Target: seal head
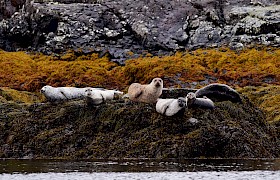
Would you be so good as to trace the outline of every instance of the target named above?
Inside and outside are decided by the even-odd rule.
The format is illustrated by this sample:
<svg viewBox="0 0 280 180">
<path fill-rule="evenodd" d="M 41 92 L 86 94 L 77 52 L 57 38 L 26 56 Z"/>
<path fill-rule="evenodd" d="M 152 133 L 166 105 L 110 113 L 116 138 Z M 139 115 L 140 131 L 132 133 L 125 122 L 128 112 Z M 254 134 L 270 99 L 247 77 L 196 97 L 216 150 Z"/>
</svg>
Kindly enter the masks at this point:
<svg viewBox="0 0 280 180">
<path fill-rule="evenodd" d="M 183 107 L 181 108 L 186 107 L 186 99 L 182 97 L 179 97 L 178 99 L 178 103 L 179 107 Z"/>
</svg>

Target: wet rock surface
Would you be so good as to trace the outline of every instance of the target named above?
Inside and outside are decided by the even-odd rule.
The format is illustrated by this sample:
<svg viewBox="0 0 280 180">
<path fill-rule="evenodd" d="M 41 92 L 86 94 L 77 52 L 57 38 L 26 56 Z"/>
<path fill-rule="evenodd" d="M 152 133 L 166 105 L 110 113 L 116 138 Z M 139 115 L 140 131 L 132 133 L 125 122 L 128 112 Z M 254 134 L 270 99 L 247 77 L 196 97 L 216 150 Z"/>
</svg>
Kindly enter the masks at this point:
<svg viewBox="0 0 280 180">
<path fill-rule="evenodd" d="M 80 53 L 87 53 L 98 52 L 102 56 L 108 54 L 113 60 L 123 64 L 125 59 L 138 56 L 147 52 L 157 55 L 167 54 L 177 50 L 192 49 L 204 47 L 217 47 L 227 45 L 234 49 L 238 50 L 258 44 L 262 45 L 279 46 L 280 42 L 280 7 L 279 1 L 275 0 L 245 1 L 233 0 L 223 1 L 225 0 L 215 1 L 210 0 L 198 1 L 163 1 L 123 0 L 117 1 L 109 0 L 97 1 L 85 0 L 81 1 L 77 0 L 70 1 L 66 0 L 57 0 L 52 3 L 45 1 L 26 2 L 20 1 L 16 1 L 17 5 L 12 5 L 14 1 L 6 0 L 0 7 L 2 10 L 0 14 L 0 48 L 10 51 L 21 50 L 33 50 L 43 52 L 47 54 L 64 52 L 70 50 L 74 50 Z"/>
<path fill-rule="evenodd" d="M 215 157 L 224 158 L 266 158 L 279 157 L 279 139 L 276 128 L 266 122 L 264 114 L 250 103 L 246 97 L 242 97 L 243 103 L 233 103 L 229 101 L 217 102 L 215 110 L 193 109 L 188 109 L 173 117 L 167 117 L 157 113 L 154 106 L 141 103 L 128 103 L 121 100 L 112 101 L 95 107 L 87 107 L 83 101 L 72 101 L 56 104 L 44 103 L 28 104 L 0 103 L 0 158 L 24 158 L 28 159 L 37 158 L 159 158 L 176 158 L 180 159 L 187 158 Z"/>
</svg>

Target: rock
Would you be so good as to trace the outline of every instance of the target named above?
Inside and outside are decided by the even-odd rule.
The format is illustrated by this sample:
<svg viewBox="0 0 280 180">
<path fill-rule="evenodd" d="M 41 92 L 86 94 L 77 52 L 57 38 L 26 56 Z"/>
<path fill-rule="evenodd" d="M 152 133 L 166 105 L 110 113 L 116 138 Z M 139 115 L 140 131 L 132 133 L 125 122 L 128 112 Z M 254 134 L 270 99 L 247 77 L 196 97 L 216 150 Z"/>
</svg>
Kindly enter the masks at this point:
<svg viewBox="0 0 280 180">
<path fill-rule="evenodd" d="M 198 123 L 198 119 L 194 118 L 190 118 L 189 121 L 189 122 L 193 124 L 197 124 Z"/>
<path fill-rule="evenodd" d="M 76 158 L 156 158 L 175 158 L 179 159 L 204 157 L 209 158 L 280 158 L 279 139 L 274 126 L 268 124 L 263 113 L 245 98 L 242 98 L 243 103 L 233 103 L 229 101 L 215 102 L 215 110 L 188 109 L 179 116 L 169 117 L 163 116 L 157 113 L 154 106 L 142 103 L 126 103 L 121 100 L 108 102 L 97 107 L 87 107 L 84 101 L 70 101 L 55 105 L 47 103 L 33 104 L 22 104 L 4 103 L 0 104 L 0 111 L 7 116 L 0 115 L 0 158 L 22 158 L 26 159 L 47 158 Z"/>
<path fill-rule="evenodd" d="M 237 51 L 240 51 L 244 49 L 244 45 L 241 43 L 239 43 L 233 42 L 229 44 L 230 48 Z"/>
<path fill-rule="evenodd" d="M 218 47 L 218 43 L 221 42 L 221 35 L 222 29 L 218 27 L 215 27 L 212 23 L 208 22 L 202 21 L 198 27 L 195 31 L 190 31 L 191 38 L 190 39 L 190 45 L 189 43 L 190 48 L 213 47 Z"/>
<path fill-rule="evenodd" d="M 0 8 L 4 10 L 0 12 L 0 48 L 8 51 L 25 50 L 30 50 L 42 52 L 46 54 L 63 53 L 70 49 L 87 54 L 96 52 L 101 53 L 108 52 L 111 58 L 123 65 L 125 60 L 132 57 L 126 51 L 132 52 L 137 57 L 148 52 L 154 55 L 164 55 L 178 50 L 193 49 L 204 47 L 218 47 L 228 45 L 233 49 L 239 50 L 256 45 L 274 46 L 279 47 L 280 37 L 280 24 L 279 15 L 280 4 L 278 0 L 242 1 L 235 0 L 223 1 L 206 0 L 196 1 L 181 1 L 173 0 L 169 1 L 161 0 L 157 1 L 123 0 L 118 1 L 112 0 L 35 0 L 35 3 L 28 1 L 20 0 L 12 1 L 8 0 L 0 4 Z"/>
<path fill-rule="evenodd" d="M 0 20 L 4 19 L 5 18 L 10 18 L 15 12 L 20 10 L 21 9 L 25 2 L 25 0 L 3 0 L 2 2 L 1 0 L 0 7 L 1 11 L 0 16 Z"/>
</svg>

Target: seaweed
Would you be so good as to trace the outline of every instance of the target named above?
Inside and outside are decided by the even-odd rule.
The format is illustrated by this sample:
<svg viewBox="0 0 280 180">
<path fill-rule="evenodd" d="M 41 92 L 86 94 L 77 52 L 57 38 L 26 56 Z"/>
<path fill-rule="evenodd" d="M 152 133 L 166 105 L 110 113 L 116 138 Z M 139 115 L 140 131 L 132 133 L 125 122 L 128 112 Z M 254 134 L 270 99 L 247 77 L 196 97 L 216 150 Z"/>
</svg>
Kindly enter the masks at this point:
<svg viewBox="0 0 280 180">
<path fill-rule="evenodd" d="M 80 100 L 63 102 L 58 104 L 44 103 L 26 104 L 22 105 L 7 103 L 1 105 L 0 109 L 7 116 L 1 116 L 0 151 L 1 158 L 22 158 L 26 157 L 37 158 L 61 158 L 65 159 L 94 158 L 175 158 L 179 159 L 192 158 L 270 158 L 279 157 L 279 138 L 275 126 L 268 123 L 264 113 L 250 102 L 245 96 L 242 104 L 228 101 L 217 102 L 215 110 L 195 109 L 187 109 L 174 117 L 167 117 L 156 112 L 154 105 L 142 103 L 128 103 L 121 100 L 114 100 L 98 106 L 88 107 L 84 101 Z"/>
<path fill-rule="evenodd" d="M 5 68 L 0 69 L 0 83 L 2 87 L 8 87 L 19 90 L 23 90 L 31 92 L 38 92 L 43 85 L 62 86 L 73 86 L 80 87 L 95 86 L 109 88 L 116 88 L 120 90 L 126 90 L 127 86 L 133 82 L 148 83 L 155 77 L 161 77 L 164 81 L 164 87 L 183 88 L 198 88 L 213 82 L 224 83 L 229 85 L 242 87 L 250 85 L 257 86 L 268 84 L 279 84 L 280 50 L 276 48 L 250 49 L 246 49 L 238 52 L 225 48 L 218 49 L 199 49 L 194 51 L 176 52 L 175 54 L 166 56 L 148 56 L 131 59 L 125 61 L 125 65 L 121 66 L 116 63 L 110 61 L 109 57 L 105 56 L 99 59 L 98 54 L 76 54 L 70 51 L 65 54 L 55 54 L 47 56 L 39 53 L 19 52 L 10 52 L 0 51 L 0 66 Z"/>
</svg>

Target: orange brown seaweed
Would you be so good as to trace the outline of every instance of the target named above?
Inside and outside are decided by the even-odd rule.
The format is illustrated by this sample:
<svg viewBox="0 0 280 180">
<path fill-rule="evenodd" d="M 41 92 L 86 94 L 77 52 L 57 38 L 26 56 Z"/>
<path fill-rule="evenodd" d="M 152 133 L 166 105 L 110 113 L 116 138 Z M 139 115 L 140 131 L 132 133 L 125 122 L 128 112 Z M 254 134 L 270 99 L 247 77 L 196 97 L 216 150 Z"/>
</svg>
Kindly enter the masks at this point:
<svg viewBox="0 0 280 180">
<path fill-rule="evenodd" d="M 117 88 L 124 91 L 130 83 L 136 82 L 143 83 L 148 83 L 155 77 L 160 77 L 164 79 L 165 83 L 165 87 L 181 87 L 182 85 L 173 80 L 178 80 L 185 83 L 198 82 L 206 80 L 207 76 L 216 78 L 216 82 L 225 83 L 229 85 L 243 87 L 249 85 L 279 84 L 280 80 L 280 49 L 275 48 L 255 49 L 249 49 L 238 52 L 224 48 L 220 49 L 200 49 L 193 51 L 177 52 L 173 55 L 163 56 L 143 57 L 127 60 L 125 66 L 120 66 L 115 63 L 110 61 L 108 57 L 99 58 L 98 54 L 80 55 L 70 52 L 64 55 L 55 55 L 49 56 L 38 53 L 34 54 L 23 52 L 10 52 L 0 51 L 0 86 L 13 88 L 18 90 L 37 91 L 46 84 L 54 86 L 74 86 L 78 87 L 95 86 L 110 88 Z"/>
</svg>

